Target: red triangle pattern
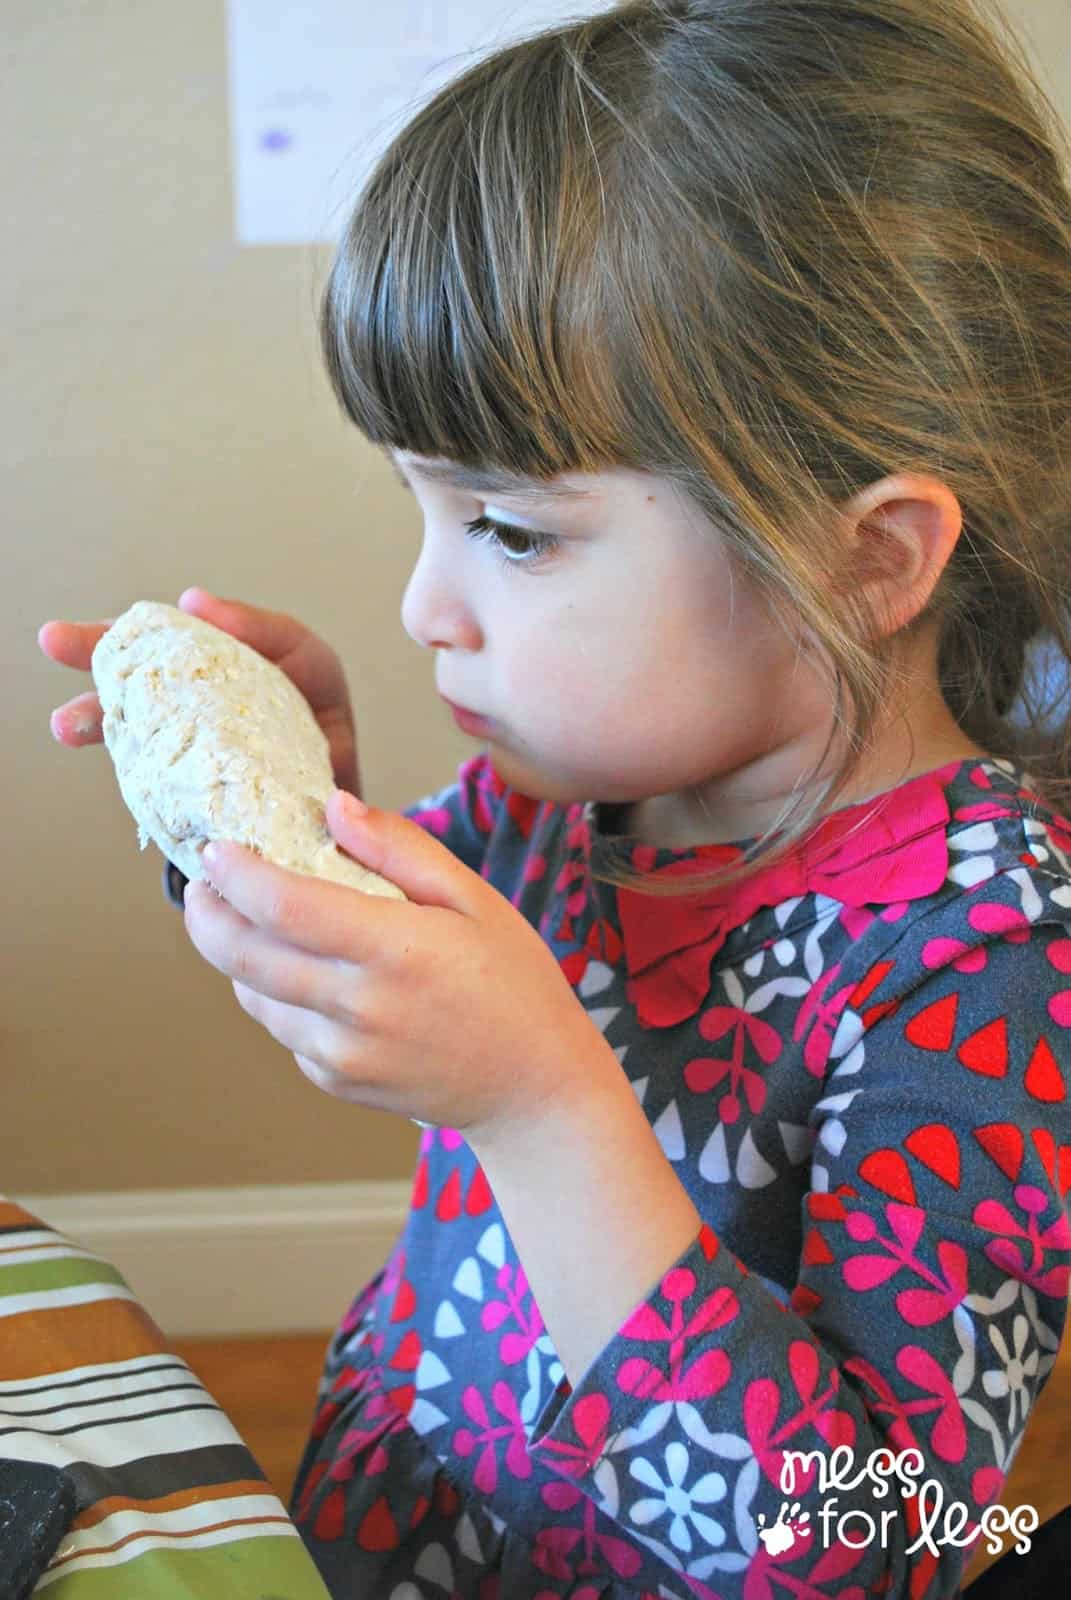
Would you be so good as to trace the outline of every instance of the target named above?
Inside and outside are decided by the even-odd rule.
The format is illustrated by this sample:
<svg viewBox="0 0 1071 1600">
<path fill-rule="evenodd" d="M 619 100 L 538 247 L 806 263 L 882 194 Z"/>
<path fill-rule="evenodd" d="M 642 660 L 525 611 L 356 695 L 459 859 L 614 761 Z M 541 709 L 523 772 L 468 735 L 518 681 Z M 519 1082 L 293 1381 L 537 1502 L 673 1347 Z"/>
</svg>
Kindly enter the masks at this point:
<svg viewBox="0 0 1071 1600">
<path fill-rule="evenodd" d="M 835 1255 L 818 1229 L 812 1226 L 808 1231 L 804 1244 L 802 1255 L 802 1262 L 806 1265 L 814 1265 L 829 1264 L 835 1260 Z"/>
<path fill-rule="evenodd" d="M 328 1541 L 334 1541 L 341 1537 L 344 1530 L 345 1520 L 345 1494 L 342 1486 L 338 1485 L 327 1494 L 318 1512 L 313 1529 L 315 1537 Z"/>
<path fill-rule="evenodd" d="M 420 1339 L 416 1330 L 411 1330 L 402 1339 L 389 1361 L 389 1366 L 393 1369 L 411 1371 L 415 1370 L 419 1363 L 422 1352 Z"/>
<path fill-rule="evenodd" d="M 400 1536 L 386 1496 L 382 1494 L 369 1509 L 356 1531 L 356 1543 L 363 1549 L 371 1551 L 385 1551 L 395 1549 L 400 1542 Z"/>
<path fill-rule="evenodd" d="M 823 1296 L 812 1289 L 809 1285 L 797 1284 L 791 1292 L 789 1303 L 791 1309 L 802 1316 L 812 1315 L 823 1302 Z"/>
<path fill-rule="evenodd" d="M 959 997 L 958 993 L 953 993 L 925 1007 L 905 1024 L 905 1036 L 909 1042 L 923 1049 L 944 1051 L 950 1048 L 954 1034 Z"/>
<path fill-rule="evenodd" d="M 392 1307 L 390 1319 L 391 1323 L 407 1320 L 413 1316 L 417 1306 L 417 1298 L 412 1285 L 408 1280 L 403 1278 L 399 1284 Z"/>
<path fill-rule="evenodd" d="M 440 1191 L 435 1209 L 436 1219 L 443 1222 L 455 1221 L 461 1213 L 461 1193 L 460 1170 L 455 1167 Z"/>
<path fill-rule="evenodd" d="M 1034 1128 L 1031 1132 L 1031 1137 L 1051 1184 L 1055 1187 L 1057 1182 L 1056 1171 L 1056 1145 L 1055 1138 L 1048 1129 L 1040 1128 Z"/>
<path fill-rule="evenodd" d="M 1071 1146 L 1060 1145 L 1058 1157 L 1058 1186 L 1062 1198 L 1071 1188 Z"/>
<path fill-rule="evenodd" d="M 384 1398 L 404 1417 L 408 1417 L 416 1399 L 417 1393 L 415 1384 L 410 1383 L 388 1390 L 384 1389 Z"/>
<path fill-rule="evenodd" d="M 813 1191 L 806 1196 L 807 1215 L 816 1220 L 843 1221 L 848 1214 L 839 1193 L 823 1191 Z"/>
<path fill-rule="evenodd" d="M 465 1200 L 465 1213 L 470 1216 L 478 1216 L 490 1209 L 493 1203 L 493 1195 L 482 1167 L 477 1164 L 468 1188 Z"/>
<path fill-rule="evenodd" d="M 966 1038 L 957 1050 L 957 1058 L 971 1070 L 981 1075 L 993 1077 L 1005 1077 L 1008 1067 L 1007 1022 L 1005 1016 L 999 1016 Z"/>
<path fill-rule="evenodd" d="M 1066 1097 L 1066 1086 L 1059 1066 L 1046 1040 L 1043 1035 L 1038 1041 L 1028 1065 L 1024 1081 L 1026 1089 L 1037 1100 L 1047 1103 L 1062 1103 Z"/>
<path fill-rule="evenodd" d="M 894 967 L 894 961 L 883 961 L 875 964 L 856 986 L 851 995 L 848 1003 L 852 1009 L 859 1011 L 870 996 Z"/>
<path fill-rule="evenodd" d="M 911 1154 L 952 1188 L 959 1191 L 961 1178 L 961 1155 L 958 1141 L 952 1130 L 943 1124 L 936 1123 L 920 1126 L 904 1139 L 904 1144 Z"/>
<path fill-rule="evenodd" d="M 974 1137 L 1006 1177 L 1012 1182 L 1016 1182 L 1022 1165 L 1024 1149 L 1024 1137 L 1020 1128 L 1014 1124 L 996 1123 L 973 1129 Z"/>
<path fill-rule="evenodd" d="M 917 1204 L 916 1194 L 908 1165 L 902 1155 L 896 1149 L 885 1148 L 870 1152 L 859 1165 L 858 1170 L 860 1176 L 872 1185 L 895 1200 L 912 1205 Z"/>
</svg>

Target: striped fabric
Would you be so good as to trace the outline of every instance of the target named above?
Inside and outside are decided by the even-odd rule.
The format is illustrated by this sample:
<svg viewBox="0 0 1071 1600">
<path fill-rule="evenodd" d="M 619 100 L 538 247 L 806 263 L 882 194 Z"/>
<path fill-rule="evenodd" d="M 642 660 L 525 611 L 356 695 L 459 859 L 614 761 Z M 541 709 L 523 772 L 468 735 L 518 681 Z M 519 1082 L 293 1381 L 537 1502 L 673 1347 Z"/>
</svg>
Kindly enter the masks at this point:
<svg viewBox="0 0 1071 1600">
<path fill-rule="evenodd" d="M 112 1265 L 78 1246 L 12 1201 L 0 1195 L 0 1457 L 51 1464 L 63 1468 L 76 1485 L 78 1514 L 33 1592 L 53 1600 L 243 1600 L 327 1600 L 327 1592 L 288 1515 L 237 1431 L 186 1363 L 168 1350 L 164 1336 Z"/>
</svg>

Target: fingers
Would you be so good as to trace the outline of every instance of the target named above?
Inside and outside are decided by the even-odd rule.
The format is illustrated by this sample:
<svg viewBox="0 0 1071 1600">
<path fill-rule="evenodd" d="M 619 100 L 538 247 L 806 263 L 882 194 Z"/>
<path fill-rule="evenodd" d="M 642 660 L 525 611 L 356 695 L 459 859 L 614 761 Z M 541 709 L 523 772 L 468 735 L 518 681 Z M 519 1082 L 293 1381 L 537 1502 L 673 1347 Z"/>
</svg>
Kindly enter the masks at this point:
<svg viewBox="0 0 1071 1600">
<path fill-rule="evenodd" d="M 226 631 L 278 665 L 299 650 L 311 638 L 308 628 L 287 614 L 254 607 L 239 601 L 221 598 L 199 587 L 189 587 L 179 597 L 178 608 Z M 83 624 L 56 619 L 43 623 L 36 634 L 40 650 L 54 662 L 83 671 L 90 671 L 92 654 L 97 642 L 116 620 L 111 618 Z M 55 708 L 50 719 L 50 730 L 57 741 L 72 747 L 102 742 L 102 709 L 95 691 L 89 691 Z"/>
<path fill-rule="evenodd" d="M 295 618 L 286 614 L 252 606 L 239 601 L 218 597 L 198 586 L 184 590 L 177 603 L 180 609 L 228 632 L 274 663 L 278 663 L 302 644 L 309 635 L 309 630 Z"/>
<path fill-rule="evenodd" d="M 88 691 L 52 711 L 50 719 L 50 731 L 58 742 L 73 747 L 102 742 L 103 738 L 102 726 L 103 714 L 98 695 L 93 691 Z"/>
<path fill-rule="evenodd" d="M 85 624 L 54 620 L 44 623 L 38 631 L 38 643 L 44 654 L 58 663 L 89 672 L 93 650 L 98 641 L 111 626 L 114 618 Z M 102 742 L 102 709 L 96 691 L 90 690 L 56 708 L 50 716 L 50 731 L 58 742 L 73 747 Z"/>
<path fill-rule="evenodd" d="M 90 670 L 92 653 L 98 641 L 116 619 L 110 618 L 100 622 L 86 623 L 77 623 L 54 620 L 46 622 L 39 628 L 37 638 L 40 649 L 51 659 L 61 664 L 85 671 Z"/>
</svg>

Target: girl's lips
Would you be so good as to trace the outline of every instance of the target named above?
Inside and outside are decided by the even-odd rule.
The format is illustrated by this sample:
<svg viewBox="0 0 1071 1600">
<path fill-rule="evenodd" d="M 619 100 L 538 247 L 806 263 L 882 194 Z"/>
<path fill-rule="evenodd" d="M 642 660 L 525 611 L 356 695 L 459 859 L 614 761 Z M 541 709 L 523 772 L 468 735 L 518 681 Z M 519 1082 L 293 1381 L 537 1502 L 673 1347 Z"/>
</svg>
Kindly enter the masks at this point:
<svg viewBox="0 0 1071 1600">
<path fill-rule="evenodd" d="M 465 731 L 479 733 L 489 730 L 492 725 L 490 720 L 476 713 L 456 705 L 444 696 L 441 697 L 451 711 L 457 724 Z"/>
</svg>

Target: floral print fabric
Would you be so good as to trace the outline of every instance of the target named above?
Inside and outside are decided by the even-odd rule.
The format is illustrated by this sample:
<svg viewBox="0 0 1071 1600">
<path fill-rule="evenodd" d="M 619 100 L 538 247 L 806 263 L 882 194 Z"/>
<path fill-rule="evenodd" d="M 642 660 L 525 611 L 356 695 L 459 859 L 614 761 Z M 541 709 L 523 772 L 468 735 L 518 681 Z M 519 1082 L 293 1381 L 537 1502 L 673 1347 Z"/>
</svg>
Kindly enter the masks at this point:
<svg viewBox="0 0 1071 1600">
<path fill-rule="evenodd" d="M 500 890 L 540 930 L 617 1057 L 704 1225 L 570 1390 L 485 1176 L 461 1134 L 444 1127 L 423 1133 L 407 1222 L 384 1268 L 360 1291 L 329 1346 L 316 1416 L 290 1510 L 333 1596 L 426 1600 L 772 1600 L 776 1595 L 954 1597 L 975 1545 L 963 1546 L 1001 1491 L 1064 1331 L 1071 1261 L 1067 1195 L 1071 1179 L 1071 823 L 1045 810 L 1024 773 L 994 759 L 955 762 L 825 818 L 790 856 L 734 888 L 682 899 L 655 899 L 593 881 L 592 866 L 619 852 L 653 874 L 686 875 L 738 855 L 749 843 L 660 850 L 612 833 L 609 807 L 555 807 L 507 789 L 484 752 L 460 766 L 457 782 L 406 811 Z M 822 1489 L 815 1457 L 782 1488 L 786 1450 L 832 1455 L 839 1445 L 854 1485 Z M 917 1450 L 916 1476 L 879 1494 L 862 1469 L 883 1446 L 890 1457 Z"/>
</svg>

